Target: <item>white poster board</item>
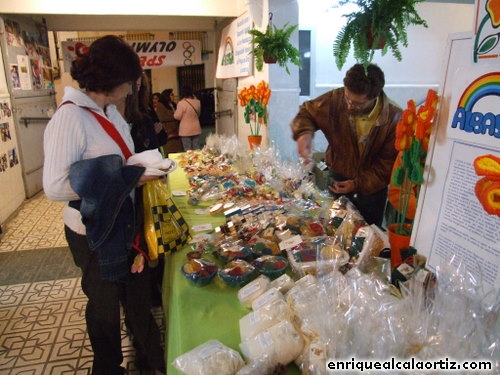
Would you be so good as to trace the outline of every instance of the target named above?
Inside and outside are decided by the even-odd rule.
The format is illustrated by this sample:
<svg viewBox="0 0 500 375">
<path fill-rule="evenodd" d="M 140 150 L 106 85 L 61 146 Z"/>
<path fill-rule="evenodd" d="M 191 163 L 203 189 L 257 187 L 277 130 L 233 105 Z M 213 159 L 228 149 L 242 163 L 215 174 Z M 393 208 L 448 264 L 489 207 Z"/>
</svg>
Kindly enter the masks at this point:
<svg viewBox="0 0 500 375">
<path fill-rule="evenodd" d="M 252 20 L 248 12 L 246 12 L 236 19 L 223 29 L 221 35 L 221 41 L 218 54 L 218 58 L 216 74 L 216 79 L 225 79 L 230 78 L 245 77 L 252 74 L 251 67 L 252 69 L 253 56 L 251 53 L 251 36 L 248 32 L 252 24 Z"/>
<path fill-rule="evenodd" d="M 450 35 L 448 46 L 447 65 L 440 95 L 440 106 L 426 167 L 426 180 L 419 197 L 417 215 L 412 236 L 412 245 L 422 254 L 428 257 L 428 266 L 432 270 L 451 261 L 457 265 L 465 266 L 470 272 L 474 273 L 487 289 L 500 287 L 500 216 L 487 213 L 475 192 L 476 183 L 482 177 L 477 175 L 474 166 L 474 161 L 478 156 L 493 155 L 500 158 L 500 62 L 495 59 L 480 62 L 473 62 L 473 34 Z"/>
</svg>

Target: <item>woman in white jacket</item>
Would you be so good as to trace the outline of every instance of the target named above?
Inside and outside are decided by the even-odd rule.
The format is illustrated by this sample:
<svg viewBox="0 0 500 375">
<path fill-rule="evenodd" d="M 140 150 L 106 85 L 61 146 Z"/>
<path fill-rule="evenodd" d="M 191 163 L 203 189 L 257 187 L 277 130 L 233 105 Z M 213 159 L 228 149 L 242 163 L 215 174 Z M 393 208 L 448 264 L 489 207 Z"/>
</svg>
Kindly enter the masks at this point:
<svg viewBox="0 0 500 375">
<path fill-rule="evenodd" d="M 182 99 L 180 100 L 174 113 L 174 118 L 180 121 L 179 132 L 183 145 L 184 151 L 191 150 L 196 150 L 200 148 L 201 125 L 199 119 L 201 111 L 201 102 L 194 94 L 192 87 L 188 86 L 184 86 L 181 92 Z"/>
<path fill-rule="evenodd" d="M 70 183 L 72 167 L 82 162 L 100 160 L 104 157 L 117 157 L 122 159 L 123 176 L 125 173 L 125 161 L 127 154 L 135 152 L 129 126 L 117 110 L 116 103 L 123 101 L 142 74 L 139 57 L 127 42 L 116 36 L 108 35 L 95 40 L 87 50 L 72 62 L 71 76 L 78 83 L 81 90 L 68 86 L 65 90 L 63 101 L 47 126 L 44 135 L 44 148 L 45 158 L 43 174 L 43 187 L 48 199 L 68 202 L 63 214 L 66 238 L 76 265 L 82 269 L 81 286 L 88 299 L 85 314 L 87 329 L 93 353 L 92 375 L 124 375 L 126 371 L 122 364 L 124 358 L 121 346 L 121 305 L 125 314 L 125 321 L 133 336 L 133 343 L 136 350 L 136 366 L 145 370 L 157 369 L 165 374 L 164 356 L 159 328 L 151 313 L 150 284 L 150 270 L 147 266 L 142 273 L 129 273 L 124 277 L 117 280 L 114 273 L 103 272 L 101 252 L 89 248 L 90 228 L 99 227 L 87 221 L 82 222 L 83 202 Z M 116 240 L 113 249 L 120 249 L 120 258 L 130 262 L 124 267 L 128 271 L 136 252 L 129 244 Z M 115 222 L 116 232 L 122 234 L 115 239 L 133 238 L 139 229 L 134 226 Z M 103 177 L 102 182 L 93 186 L 92 193 L 100 197 L 114 181 Z M 142 174 L 138 178 L 137 187 L 156 177 Z M 106 129 L 113 129 L 116 136 L 112 137 Z M 94 210 L 104 210 L 102 203 Z M 116 258 L 104 264 L 115 264 Z"/>
</svg>

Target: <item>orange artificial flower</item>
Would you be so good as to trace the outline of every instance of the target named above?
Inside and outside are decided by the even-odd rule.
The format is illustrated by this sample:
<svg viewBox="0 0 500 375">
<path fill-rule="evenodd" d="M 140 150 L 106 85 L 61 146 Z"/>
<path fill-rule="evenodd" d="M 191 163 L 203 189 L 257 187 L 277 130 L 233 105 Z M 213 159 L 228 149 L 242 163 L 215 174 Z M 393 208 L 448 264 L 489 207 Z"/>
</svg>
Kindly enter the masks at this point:
<svg viewBox="0 0 500 375">
<path fill-rule="evenodd" d="M 263 80 L 256 86 L 254 84 L 242 89 L 238 95 L 240 106 L 245 107 L 244 117 L 245 119 L 245 123 L 250 125 L 250 130 L 252 135 L 259 135 L 261 125 L 267 124 L 267 107 L 271 93 L 268 83 Z"/>
<path fill-rule="evenodd" d="M 496 28 L 500 25 L 500 0 L 488 0 L 486 4 L 486 9 L 489 14 L 493 27 Z"/>
</svg>

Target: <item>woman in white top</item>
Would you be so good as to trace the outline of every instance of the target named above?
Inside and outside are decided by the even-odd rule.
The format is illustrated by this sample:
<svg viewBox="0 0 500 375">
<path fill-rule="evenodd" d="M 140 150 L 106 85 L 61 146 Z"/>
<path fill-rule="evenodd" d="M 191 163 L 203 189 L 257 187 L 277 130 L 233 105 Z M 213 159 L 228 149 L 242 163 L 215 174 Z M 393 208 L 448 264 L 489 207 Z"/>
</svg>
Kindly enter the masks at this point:
<svg viewBox="0 0 500 375">
<path fill-rule="evenodd" d="M 44 154 L 43 187 L 48 199 L 69 202 L 63 213 L 66 239 L 76 264 L 82 271 L 81 287 L 88 298 L 85 316 L 93 354 L 92 375 L 125 375 L 121 345 L 122 333 L 120 311 L 122 305 L 127 326 L 133 334 L 137 365 L 144 368 L 165 371 L 164 354 L 161 345 L 159 329 L 151 313 L 151 302 L 149 293 L 150 271 L 147 266 L 142 273 L 131 273 L 130 268 L 136 252 L 124 239 L 133 238 L 140 228 L 134 218 L 135 187 L 156 177 L 142 175 L 145 168 L 125 165 L 126 154 L 134 152 L 134 145 L 128 125 L 117 110 L 116 105 L 132 92 L 132 85 L 136 85 L 142 73 L 139 57 L 127 42 L 116 36 L 108 35 L 96 40 L 72 62 L 71 75 L 78 83 L 81 90 L 66 86 L 63 101 L 47 126 L 44 136 Z M 131 219 L 132 225 L 123 225 L 121 221 L 115 220 L 111 231 L 118 236 L 112 236 L 108 248 L 119 251 L 120 271 L 125 270 L 123 279 L 114 278 L 116 273 L 103 273 L 103 257 L 110 256 L 110 252 L 101 252 L 101 248 L 91 249 L 92 234 L 95 229 L 102 230 L 103 226 L 89 223 L 83 200 L 73 189 L 75 180 L 74 167 L 87 163 L 98 163 L 106 158 L 123 159 L 113 175 L 128 175 L 132 167 L 135 179 L 123 189 L 132 214 L 125 219 Z M 92 169 L 91 174 L 98 179 L 99 183 L 90 182 L 92 196 L 104 196 L 117 187 L 113 179 L 101 174 L 101 170 Z M 111 206 L 108 201 L 102 201 L 93 208 L 102 217 L 114 217 L 114 212 L 107 212 Z M 101 121 L 119 134 L 113 138 L 105 129 Z M 75 174 L 78 180 L 89 185 L 89 180 L 85 180 L 82 174 Z M 117 139 L 121 139 L 126 146 L 120 148 Z M 109 259 L 113 264 L 118 258 Z"/>
<path fill-rule="evenodd" d="M 201 111 L 201 101 L 195 97 L 192 87 L 188 86 L 184 86 L 181 92 L 182 99 L 180 100 L 174 113 L 174 118 L 180 121 L 179 132 L 183 145 L 184 151 L 191 150 L 196 150 L 200 148 L 200 136 L 202 132 L 199 118 Z"/>
</svg>

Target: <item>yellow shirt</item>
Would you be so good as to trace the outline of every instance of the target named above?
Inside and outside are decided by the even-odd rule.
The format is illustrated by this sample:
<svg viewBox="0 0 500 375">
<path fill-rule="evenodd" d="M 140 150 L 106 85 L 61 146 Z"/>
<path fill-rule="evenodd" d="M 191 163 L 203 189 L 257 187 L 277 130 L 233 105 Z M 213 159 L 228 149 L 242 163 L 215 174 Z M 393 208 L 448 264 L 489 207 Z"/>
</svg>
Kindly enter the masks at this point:
<svg viewBox="0 0 500 375">
<path fill-rule="evenodd" d="M 361 156 L 365 149 L 369 134 L 372 128 L 375 124 L 379 114 L 382 108 L 382 101 L 378 97 L 376 103 L 370 114 L 364 115 L 359 115 L 354 117 L 355 123 L 355 127 L 358 140 L 358 144 L 360 153 Z"/>
</svg>

